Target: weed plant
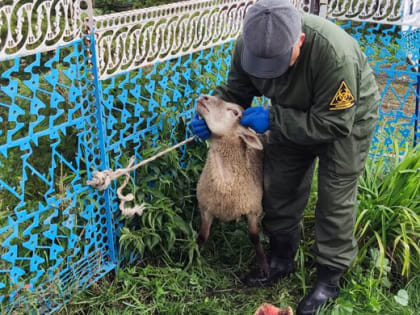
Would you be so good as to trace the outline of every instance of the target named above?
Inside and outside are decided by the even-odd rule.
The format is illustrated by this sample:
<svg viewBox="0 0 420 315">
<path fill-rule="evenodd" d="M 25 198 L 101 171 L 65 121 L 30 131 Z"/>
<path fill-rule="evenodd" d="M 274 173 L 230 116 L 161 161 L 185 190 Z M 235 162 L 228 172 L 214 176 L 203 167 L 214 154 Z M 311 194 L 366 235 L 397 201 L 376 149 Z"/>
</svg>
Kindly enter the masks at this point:
<svg viewBox="0 0 420 315">
<path fill-rule="evenodd" d="M 369 250 L 373 247 L 377 248 L 380 254 L 381 266 L 383 266 L 386 256 L 392 263 L 393 271 L 409 279 L 411 270 L 418 273 L 420 265 L 420 250 L 419 246 L 420 224 L 420 150 L 406 149 L 404 155 L 385 155 L 375 156 L 367 161 L 364 173 L 359 182 L 359 192 L 358 217 L 354 231 L 360 247 L 357 263 L 363 263 Z M 393 152 L 400 152 L 397 146 Z M 379 276 L 383 274 L 383 268 L 381 268 Z M 383 151 L 380 145 L 378 150 Z"/>
</svg>

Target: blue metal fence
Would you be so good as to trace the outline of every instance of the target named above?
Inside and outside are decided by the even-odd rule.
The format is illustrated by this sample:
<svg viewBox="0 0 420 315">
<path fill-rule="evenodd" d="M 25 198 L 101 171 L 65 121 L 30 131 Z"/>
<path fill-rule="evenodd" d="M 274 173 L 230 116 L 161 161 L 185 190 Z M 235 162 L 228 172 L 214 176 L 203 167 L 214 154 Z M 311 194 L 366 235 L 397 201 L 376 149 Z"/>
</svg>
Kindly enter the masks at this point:
<svg viewBox="0 0 420 315">
<path fill-rule="evenodd" d="M 89 188 L 83 183 L 91 171 L 102 167 L 102 161 L 98 146 L 99 137 L 97 131 L 96 108 L 93 102 L 96 88 L 90 78 L 92 70 L 87 67 L 86 47 L 83 40 L 77 40 L 52 52 L 42 52 L 1 62 L 0 114 L 3 120 L 0 136 L 0 182 L 1 214 L 0 221 L 1 260 L 0 281 L 1 299 L 21 303 L 19 297 L 23 290 L 31 291 L 35 290 L 50 304 L 47 308 L 54 308 L 66 293 L 69 287 L 82 287 L 114 267 L 114 248 L 111 241 L 113 234 L 108 209 L 107 192 L 100 193 Z"/>
<path fill-rule="evenodd" d="M 347 21 L 340 23 L 342 28 L 358 40 L 369 60 L 376 77 L 381 96 L 379 113 L 381 118 L 376 129 L 381 131 L 375 135 L 374 142 L 384 143 L 388 150 L 394 150 L 394 141 L 402 148 L 406 144 L 413 146 L 419 135 L 419 131 L 417 123 L 419 119 L 418 108 L 419 97 L 418 86 L 420 75 L 419 71 L 420 45 L 420 29 L 409 28 L 403 32 L 400 26 L 394 25 L 375 24 L 363 22 Z"/>
<path fill-rule="evenodd" d="M 75 23 L 75 28 L 66 27 L 60 32 L 44 25 L 45 36 L 33 36 L 45 46 L 31 51 L 34 42 L 18 45 L 19 31 L 30 40 L 30 31 L 23 26 L 15 28 L 12 34 L 0 23 L 0 265 L 0 298 L 3 306 L 12 303 L 15 309 L 27 303 L 44 311 L 54 310 L 72 294 L 94 282 L 116 266 L 118 260 L 117 247 L 120 226 L 116 183 L 102 193 L 86 185 L 86 181 L 95 170 L 124 167 L 128 156 L 134 156 L 138 162 L 143 159 L 144 144 L 158 145 L 163 129 L 170 130 L 170 142 L 177 143 L 174 131 L 181 126 L 186 139 L 192 132 L 186 127 L 193 114 L 196 96 L 208 92 L 226 79 L 234 43 L 246 7 L 255 1 L 201 0 L 113 16 L 96 18 L 96 23 L 91 22 L 89 36 L 76 31 L 83 24 Z M 336 22 L 359 41 L 370 59 L 381 91 L 381 119 L 375 139 L 376 144 L 384 139 L 390 151 L 395 140 L 411 144 L 420 136 L 418 107 L 419 93 L 419 53 L 420 45 L 418 29 L 410 28 L 403 30 L 397 25 L 355 21 L 344 17 Z M 7 14 L 17 17 L 19 1 L 13 0 L 9 10 L 0 7 L 0 20 Z M 76 35 L 66 44 L 62 40 L 70 29 Z M 51 49 L 46 38 L 61 37 Z M 52 8 L 36 1 L 32 1 L 35 7 Z M 68 0 L 59 0 L 63 8 L 69 8 Z M 68 9 L 66 17 L 76 12 Z M 10 22 L 19 25 L 17 20 L 10 18 Z M 407 63 L 408 55 L 415 64 Z M 27 6 L 25 10 L 36 12 Z"/>
</svg>

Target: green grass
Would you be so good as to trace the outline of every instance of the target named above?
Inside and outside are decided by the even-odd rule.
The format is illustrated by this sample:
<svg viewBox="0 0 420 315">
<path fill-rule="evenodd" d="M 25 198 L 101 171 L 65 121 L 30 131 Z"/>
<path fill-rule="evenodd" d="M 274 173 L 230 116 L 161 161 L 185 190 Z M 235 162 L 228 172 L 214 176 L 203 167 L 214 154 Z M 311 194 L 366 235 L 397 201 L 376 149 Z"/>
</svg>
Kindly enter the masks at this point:
<svg viewBox="0 0 420 315">
<path fill-rule="evenodd" d="M 226 265 L 216 260 L 217 256 L 213 257 L 203 257 L 201 263 L 185 270 L 181 267 L 171 266 L 136 266 L 119 270 L 114 280 L 105 279 L 89 288 L 84 294 L 75 297 L 71 304 L 61 311 L 61 314 L 177 314 L 252 314 L 262 302 L 269 302 L 279 306 L 290 305 L 294 308 L 302 296 L 297 274 L 293 275 L 289 278 L 281 281 L 271 288 L 251 289 L 244 288 L 236 277 L 243 269 Z M 371 314 L 381 312 L 385 314 L 415 314 L 415 310 L 419 308 L 419 297 L 420 282 L 418 276 L 404 286 L 409 298 L 407 307 L 396 302 L 394 297 L 399 289 L 383 289 L 368 275 L 361 274 L 348 276 L 336 305 L 324 309 L 320 314 Z"/>
<path fill-rule="evenodd" d="M 313 278 L 313 271 L 309 268 L 299 271 L 271 288 L 257 289 L 245 289 L 239 280 L 247 271 L 252 259 L 252 250 L 247 240 L 245 224 L 234 224 L 216 224 L 211 239 L 195 262 L 186 268 L 180 263 L 147 260 L 133 266 L 121 268 L 116 272 L 115 279 L 106 278 L 79 295 L 63 310 L 61 314 L 144 314 L 252 314 L 261 302 L 269 302 L 279 306 L 290 305 L 294 308 L 303 295 L 302 278 L 307 280 L 308 286 Z M 414 314 L 420 305 L 420 277 L 414 277 L 408 284 L 401 280 L 394 280 L 391 287 L 384 280 L 378 280 L 379 268 L 367 269 L 357 268 L 344 277 L 342 294 L 335 306 L 324 310 L 321 314 L 351 314 L 370 314 L 381 312 L 388 314 Z M 393 298 L 400 289 L 405 289 L 409 297 L 408 306 L 401 305 Z"/>
<path fill-rule="evenodd" d="M 185 168 L 173 167 L 171 177 L 160 176 L 169 165 L 175 165 L 176 153 L 165 158 L 159 163 L 151 165 L 139 179 L 148 174 L 155 185 L 137 183 L 139 199 L 147 199 L 150 207 L 141 218 L 127 220 L 120 239 L 121 253 L 126 255 L 130 252 L 140 253 L 142 258 L 131 264 L 122 264 L 115 273 L 104 278 L 73 298 L 59 313 L 64 314 L 252 314 L 259 305 L 266 301 L 278 306 L 290 305 L 294 310 L 315 279 L 313 256 L 308 252 L 313 241 L 314 207 L 316 199 L 316 180 L 314 184 L 304 220 L 304 238 L 296 258 L 297 272 L 270 288 L 245 288 L 240 282 L 254 262 L 254 252 L 247 235 L 246 221 L 227 223 L 215 222 L 208 242 L 200 252 L 195 242 L 200 221 L 194 195 L 194 186 L 202 164 L 204 145 L 192 144 L 187 157 L 191 163 Z M 358 219 L 355 234 L 359 241 L 360 251 L 355 263 L 342 280 L 342 288 L 340 296 L 336 303 L 321 310 L 319 314 L 415 314 L 420 307 L 420 287 L 418 246 L 419 226 L 419 174 L 420 152 L 407 151 L 402 158 L 373 159 L 367 163 L 366 170 L 359 182 L 359 196 Z M 264 244 L 267 245 L 267 239 L 263 237 Z M 180 198 L 180 192 L 186 198 Z"/>
</svg>

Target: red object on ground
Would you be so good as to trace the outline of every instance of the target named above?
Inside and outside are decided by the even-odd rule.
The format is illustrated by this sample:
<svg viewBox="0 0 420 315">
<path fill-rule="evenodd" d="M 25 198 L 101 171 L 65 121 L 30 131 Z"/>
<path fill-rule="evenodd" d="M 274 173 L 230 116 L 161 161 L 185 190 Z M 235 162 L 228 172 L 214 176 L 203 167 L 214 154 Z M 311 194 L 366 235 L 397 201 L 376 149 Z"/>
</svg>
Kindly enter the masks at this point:
<svg viewBox="0 0 420 315">
<path fill-rule="evenodd" d="M 268 303 L 265 303 L 259 307 L 254 314 L 255 315 L 293 315 L 293 310 L 289 307 L 282 308 L 278 308 L 273 305 Z"/>
</svg>

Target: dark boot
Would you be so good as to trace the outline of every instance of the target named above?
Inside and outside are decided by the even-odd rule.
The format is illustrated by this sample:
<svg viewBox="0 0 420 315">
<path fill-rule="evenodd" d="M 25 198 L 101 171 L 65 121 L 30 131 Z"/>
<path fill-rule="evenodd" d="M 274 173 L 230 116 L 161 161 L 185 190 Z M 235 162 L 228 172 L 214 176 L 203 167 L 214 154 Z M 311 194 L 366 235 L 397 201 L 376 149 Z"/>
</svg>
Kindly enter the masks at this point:
<svg viewBox="0 0 420 315">
<path fill-rule="evenodd" d="M 325 265 L 317 265 L 317 280 L 314 287 L 309 294 L 305 296 L 299 304 L 297 310 L 297 315 L 311 315 L 316 313 L 319 308 L 327 303 L 330 299 L 334 300 L 338 297 L 339 293 L 339 281 L 343 273 L 343 270 L 339 270 Z"/>
<path fill-rule="evenodd" d="M 297 250 L 299 239 L 299 231 L 296 234 L 292 233 L 288 235 L 282 235 L 270 236 L 269 270 L 268 274 L 264 273 L 260 268 L 255 268 L 247 275 L 243 281 L 246 286 L 253 287 L 270 286 L 280 279 L 287 276 L 294 271 L 294 257 Z"/>
</svg>

